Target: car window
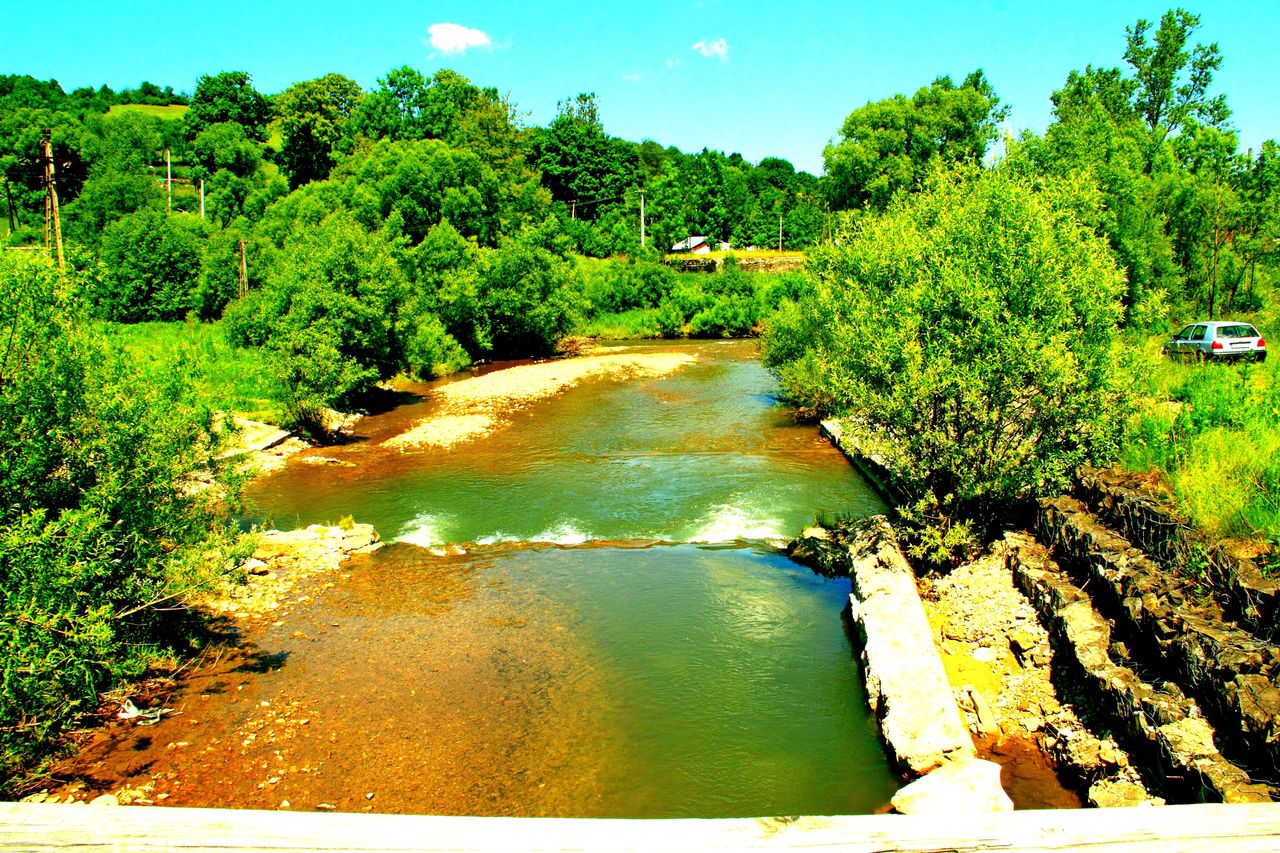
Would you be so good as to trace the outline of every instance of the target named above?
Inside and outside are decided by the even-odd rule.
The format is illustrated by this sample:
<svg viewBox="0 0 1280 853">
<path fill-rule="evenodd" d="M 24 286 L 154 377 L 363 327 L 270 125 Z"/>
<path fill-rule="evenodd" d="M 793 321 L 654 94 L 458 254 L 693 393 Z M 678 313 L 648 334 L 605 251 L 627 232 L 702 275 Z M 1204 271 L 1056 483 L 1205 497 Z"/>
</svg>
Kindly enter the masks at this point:
<svg viewBox="0 0 1280 853">
<path fill-rule="evenodd" d="M 1207 329 L 1206 325 L 1196 325 L 1194 328 L 1189 340 L 1198 341 L 1204 340 Z"/>
<path fill-rule="evenodd" d="M 1218 327 L 1217 334 L 1217 338 L 1240 338 L 1257 337 L 1257 332 L 1252 326 L 1245 324 L 1234 324 Z"/>
<path fill-rule="evenodd" d="M 1175 338 L 1184 340 L 1188 338 L 1193 327 L 1194 326 L 1188 325 L 1183 328 L 1178 332 L 1176 333 Z"/>
</svg>

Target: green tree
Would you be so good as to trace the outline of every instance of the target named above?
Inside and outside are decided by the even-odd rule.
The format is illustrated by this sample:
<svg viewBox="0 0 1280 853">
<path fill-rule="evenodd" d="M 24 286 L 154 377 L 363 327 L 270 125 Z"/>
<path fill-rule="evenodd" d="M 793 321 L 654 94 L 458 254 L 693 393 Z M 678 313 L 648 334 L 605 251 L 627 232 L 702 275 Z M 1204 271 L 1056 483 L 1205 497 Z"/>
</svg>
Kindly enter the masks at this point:
<svg viewBox="0 0 1280 853">
<path fill-rule="evenodd" d="M 536 165 L 542 171 L 543 181 L 555 200 L 563 202 L 593 202 L 573 211 L 576 216 L 591 220 L 603 212 L 598 202 L 615 200 L 634 185 L 638 161 L 634 147 L 605 133 L 594 94 L 582 93 L 574 98 L 559 102 L 559 113 L 546 130 L 539 134 L 535 144 Z"/>
<path fill-rule="evenodd" d="M 477 337 L 479 345 L 487 355 L 506 358 L 549 354 L 557 341 L 569 332 L 579 320 L 582 308 L 581 285 L 576 268 L 546 250 L 513 240 L 499 249 L 486 251 L 482 256 L 477 291 L 479 328 Z"/>
<path fill-rule="evenodd" d="M 276 97 L 275 107 L 280 119 L 283 142 L 281 158 L 293 187 L 327 177 L 341 152 L 349 147 L 348 124 L 364 93 L 356 82 L 342 75 L 332 73 L 316 79 L 295 84 Z"/>
<path fill-rule="evenodd" d="M 906 509 L 917 555 L 942 561 L 965 549 L 1014 499 L 1060 490 L 1079 465 L 1106 459 L 1113 451 L 1125 408 L 1115 347 L 1122 277 L 1106 244 L 1091 232 L 1101 199 L 1086 180 L 1025 182 L 1006 172 L 957 167 L 953 172 L 933 171 L 921 193 L 898 197 L 883 215 L 861 217 L 839 241 L 810 256 L 816 292 L 773 322 L 766 337 L 765 356 L 791 394 L 812 408 L 845 416 L 880 444 L 892 470 L 918 502 Z"/>
<path fill-rule="evenodd" d="M 1214 72 L 1220 68 L 1222 59 L 1216 43 L 1186 49 L 1190 35 L 1200 24 L 1199 16 L 1178 9 L 1167 11 L 1162 17 L 1152 42 L 1147 38 L 1152 24 L 1142 18 L 1126 31 L 1127 40 L 1125 59 L 1133 70 L 1133 105 L 1151 132 L 1157 146 L 1172 132 L 1182 130 L 1191 122 L 1221 127 L 1231 115 L 1223 95 L 1208 95 Z"/>
<path fill-rule="evenodd" d="M 236 344 L 268 347 L 284 392 L 290 416 L 299 425 L 312 429 L 323 423 L 323 408 L 352 406 L 380 380 L 393 375 L 404 363 L 396 323 L 405 294 L 405 279 L 383 235 L 367 233 L 348 213 L 338 210 L 312 227 L 291 234 L 264 287 L 229 308 L 224 317 L 229 336 Z"/>
<path fill-rule="evenodd" d="M 203 225 L 197 216 L 185 215 L 166 216 L 163 211 L 145 208 L 126 216 L 109 225 L 103 235 L 101 256 L 107 271 L 93 296 L 98 314 L 108 319 L 123 322 L 182 319 L 188 311 L 195 307 L 193 296 L 201 271 Z"/>
<path fill-rule="evenodd" d="M 212 75 L 201 75 L 184 118 L 188 138 L 193 139 L 211 125 L 227 122 L 239 124 L 248 138 L 258 142 L 265 141 L 267 124 L 270 120 L 270 106 L 265 97 L 252 86 L 250 73 L 242 71 L 230 71 Z"/>
<path fill-rule="evenodd" d="M 948 163 L 980 163 L 1007 113 L 980 68 L 968 75 L 959 87 L 947 76 L 940 76 L 909 99 L 901 94 L 854 110 L 843 123 L 838 140 L 824 149 L 828 197 L 834 209 L 885 208 L 895 193 L 919 187 L 934 157 Z"/>
</svg>

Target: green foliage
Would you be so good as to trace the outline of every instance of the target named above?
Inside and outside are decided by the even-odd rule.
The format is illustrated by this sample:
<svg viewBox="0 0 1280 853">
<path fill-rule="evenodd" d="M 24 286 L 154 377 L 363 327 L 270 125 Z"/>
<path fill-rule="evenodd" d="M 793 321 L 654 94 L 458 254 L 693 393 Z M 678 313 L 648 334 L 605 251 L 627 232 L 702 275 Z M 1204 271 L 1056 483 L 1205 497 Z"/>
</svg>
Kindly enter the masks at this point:
<svg viewBox="0 0 1280 853">
<path fill-rule="evenodd" d="M 1144 403 L 1130 421 L 1121 457 L 1121 464 L 1134 471 L 1160 470 L 1168 480 L 1178 504 L 1196 526 L 1216 537 L 1241 537 L 1260 539 L 1280 548 L 1280 402 L 1280 391 L 1275 381 L 1275 363 L 1201 366 L 1169 362 L 1158 357 L 1149 346 L 1141 372 Z"/>
<path fill-rule="evenodd" d="M 989 143 L 995 139 L 998 127 L 1008 114 L 980 69 L 969 74 L 960 86 L 955 86 L 949 76 L 939 76 L 930 86 L 921 88 L 910 100 L 901 95 L 867 105 L 851 113 L 842 126 L 838 141 L 824 150 L 828 199 L 836 209 L 863 208 L 884 209 L 897 192 L 919 188 L 934 158 L 946 163 L 981 163 Z"/>
<path fill-rule="evenodd" d="M 134 322 L 151 319 L 168 320 L 180 319 L 193 308 L 192 291 L 201 274 L 201 238 L 203 226 L 196 216 L 167 216 L 159 210 L 142 209 L 111 224 L 103 234 L 102 259 L 106 267 L 106 273 L 93 297 L 96 311 L 101 317 L 124 322 Z"/>
<path fill-rule="evenodd" d="M 200 405 L 211 410 L 238 414 L 252 419 L 275 423 L 281 416 L 281 390 L 272 374 L 264 351 L 251 347 L 236 346 L 229 342 L 221 324 L 189 322 L 104 324 L 102 331 L 109 345 L 124 351 L 142 373 L 163 375 L 172 372 L 177 364 L 187 371 L 192 393 Z"/>
<path fill-rule="evenodd" d="M 259 142 L 266 140 L 266 127 L 270 117 L 270 106 L 264 96 L 252 87 L 250 74 L 243 71 L 230 71 L 212 75 L 203 75 L 199 78 L 187 112 L 184 117 L 188 138 L 194 139 L 211 125 L 228 122 L 240 125 L 249 139 Z"/>
<path fill-rule="evenodd" d="M 442 321 L 434 314 L 428 313 L 412 317 L 407 322 L 407 329 L 403 332 L 406 368 L 421 379 L 434 378 L 451 374 L 470 365 L 472 360 L 458 342 L 450 335 Z"/>
<path fill-rule="evenodd" d="M 1083 182 L 1028 184 L 1005 172 L 969 168 L 933 173 L 921 194 L 896 199 L 883 216 L 863 216 L 839 243 L 819 251 L 810 261 L 817 282 L 814 294 L 770 326 L 765 356 L 797 399 L 847 417 L 886 443 L 889 464 L 908 491 L 924 500 L 904 516 L 917 529 L 916 555 L 937 562 L 950 558 L 964 523 L 980 533 L 1012 500 L 1061 488 L 1078 465 L 1107 458 L 1115 449 L 1118 413 L 1124 412 L 1123 372 L 1114 347 L 1121 277 L 1107 248 L 1081 222 L 1075 211 L 1098 206 L 1096 194 Z"/>
<path fill-rule="evenodd" d="M 280 119 L 282 139 L 281 159 L 294 187 L 327 177 L 338 157 L 349 146 L 348 123 L 360 103 L 363 93 L 356 82 L 342 75 L 331 73 L 317 79 L 298 83 L 288 88 L 275 99 L 275 107 Z"/>
<path fill-rule="evenodd" d="M 229 338 L 240 345 L 266 346 L 286 394 L 289 414 L 295 422 L 314 425 L 321 422 L 321 409 L 349 405 L 399 368 L 402 348 L 394 327 L 407 284 L 383 237 L 365 232 L 349 215 L 339 212 L 321 221 L 315 228 L 298 232 L 287 241 L 275 269 L 264 286 L 230 308 L 225 317 Z"/>
<path fill-rule="evenodd" d="M 227 527 L 209 502 L 182 487 L 192 468 L 212 463 L 211 414 L 192 401 L 179 369 L 148 377 L 75 318 L 74 283 L 43 259 L 5 252 L 0 255 L 0 285 L 9 298 L 0 303 L 0 334 L 7 342 L 0 364 L 0 585 L 5 605 L 0 616 L 0 773 L 6 776 L 32 759 L 119 678 L 139 673 L 152 652 L 181 641 L 172 617 L 150 606 L 214 569 L 202 555 L 212 547 L 226 548 Z"/>
<path fill-rule="evenodd" d="M 559 339 L 567 334 L 579 320 L 582 308 L 581 287 L 576 269 L 568 262 L 541 248 L 514 241 L 498 249 L 485 252 L 482 257 L 477 285 L 477 341 L 483 353 L 497 357 L 515 357 L 550 354 Z"/>
</svg>

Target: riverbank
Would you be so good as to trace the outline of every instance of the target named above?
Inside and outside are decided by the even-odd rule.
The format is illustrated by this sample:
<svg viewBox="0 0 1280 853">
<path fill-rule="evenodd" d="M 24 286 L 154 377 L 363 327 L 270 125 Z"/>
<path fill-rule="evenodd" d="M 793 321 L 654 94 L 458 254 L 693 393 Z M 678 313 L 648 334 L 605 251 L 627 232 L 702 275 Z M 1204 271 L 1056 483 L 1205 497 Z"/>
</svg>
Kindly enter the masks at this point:
<svg viewBox="0 0 1280 853">
<path fill-rule="evenodd" d="M 609 378 L 659 378 L 696 362 L 698 357 L 689 351 L 631 352 L 614 349 L 607 353 L 597 353 L 538 363 L 520 365 L 443 385 L 432 392 L 433 414 L 416 422 L 410 429 L 385 441 L 384 446 L 405 450 L 429 446 L 446 447 L 485 436 L 504 425 L 512 412 L 562 392 L 588 379 Z"/>
</svg>

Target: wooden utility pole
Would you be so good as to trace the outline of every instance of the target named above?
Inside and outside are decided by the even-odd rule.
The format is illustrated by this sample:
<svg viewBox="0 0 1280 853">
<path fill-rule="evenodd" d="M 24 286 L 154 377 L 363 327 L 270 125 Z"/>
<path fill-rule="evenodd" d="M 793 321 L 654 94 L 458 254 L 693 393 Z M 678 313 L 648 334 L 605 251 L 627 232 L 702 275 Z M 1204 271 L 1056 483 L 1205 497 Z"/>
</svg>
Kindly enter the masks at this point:
<svg viewBox="0 0 1280 853">
<path fill-rule="evenodd" d="M 167 210 L 171 215 L 172 209 L 172 185 L 171 162 L 170 151 L 166 147 L 166 184 L 168 201 L 167 202 Z"/>
<path fill-rule="evenodd" d="M 247 293 L 247 271 L 245 241 L 241 237 L 238 242 L 239 254 L 239 295 L 242 299 Z"/>
<path fill-rule="evenodd" d="M 576 219 L 576 199 L 571 201 L 571 219 Z"/>
<path fill-rule="evenodd" d="M 643 189 L 640 192 L 640 225 L 642 248 L 644 248 L 646 244 L 645 215 L 645 195 Z"/>
<path fill-rule="evenodd" d="M 53 231 L 56 244 L 56 255 L 59 268 L 64 266 L 64 257 L 55 176 L 55 168 L 52 150 L 50 133 L 46 132 L 44 140 L 46 195 L 46 208 L 47 212 L 46 227 L 46 242 L 48 238 L 48 215 L 51 214 Z"/>
<path fill-rule="evenodd" d="M 8 213 L 9 227 L 11 232 L 17 229 L 17 220 L 15 214 L 11 190 L 11 185 L 6 178 L 5 185 Z"/>
<path fill-rule="evenodd" d="M 204 183 L 204 179 L 201 177 L 200 184 L 200 214 L 202 221 L 205 217 L 205 206 Z"/>
</svg>

